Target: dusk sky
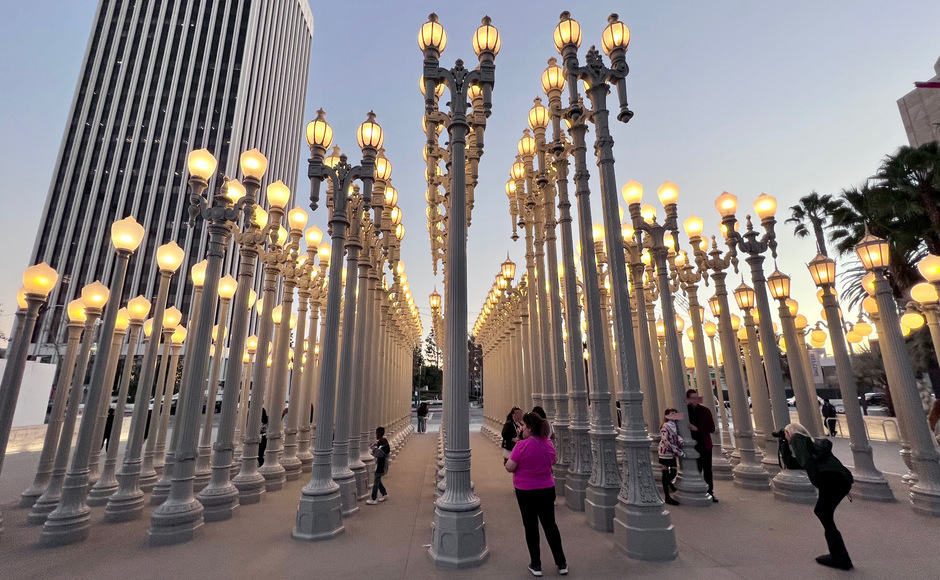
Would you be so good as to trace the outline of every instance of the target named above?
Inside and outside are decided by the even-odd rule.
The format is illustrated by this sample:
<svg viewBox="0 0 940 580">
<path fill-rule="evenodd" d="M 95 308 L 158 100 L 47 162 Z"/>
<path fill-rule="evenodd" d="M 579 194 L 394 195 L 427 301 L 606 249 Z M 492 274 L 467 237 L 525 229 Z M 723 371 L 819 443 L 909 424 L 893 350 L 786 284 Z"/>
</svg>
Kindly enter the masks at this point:
<svg viewBox="0 0 940 580">
<path fill-rule="evenodd" d="M 437 12 L 449 38 L 441 61 L 450 68 L 458 57 L 475 67 L 471 36 L 485 14 L 501 32 L 502 48 L 496 60 L 496 81 L 469 240 L 469 323 L 473 324 L 506 252 L 524 269 L 524 241 L 512 242 L 507 200 L 503 190 L 533 98 L 541 95 L 540 76 L 549 57 L 558 56 L 551 37 L 561 11 L 569 9 L 582 26 L 581 63 L 588 48 L 599 41 L 608 15 L 615 11 L 630 28 L 628 95 L 635 118 L 626 126 L 612 118 L 618 188 L 632 178 L 645 185 L 646 199 L 662 212 L 654 192 L 665 179 L 678 183 L 680 221 L 692 214 L 705 218 L 707 234 L 718 234 L 714 199 L 725 190 L 738 195 L 741 221 L 761 191 L 778 197 L 779 268 L 793 277 L 794 295 L 812 324 L 820 317 L 814 288 L 805 265 L 815 254 L 812 241 L 797 241 L 783 221 L 800 196 L 812 192 L 835 194 L 872 176 L 883 157 L 907 142 L 896 103 L 918 81 L 930 78 L 940 51 L 936 26 L 940 19 L 940 2 L 836 1 L 753 2 L 725 1 L 675 1 L 647 2 L 387 2 L 312 3 L 315 22 L 305 116 L 309 121 L 322 106 L 334 130 L 334 142 L 358 161 L 355 130 L 371 109 L 384 129 L 386 154 L 394 166 L 393 183 L 399 192 L 406 230 L 402 255 L 426 331 L 430 325 L 427 296 L 435 287 L 443 293 L 442 276 L 432 276 L 425 215 L 422 117 L 424 101 L 417 87 L 423 60 L 415 36 L 431 11 Z M 22 272 L 28 265 L 97 4 L 95 0 L 60 0 L 53 2 L 20 2 L 0 20 L 0 74 L 4 80 L 0 96 L 0 161 L 5 209 L 0 215 L 0 280 L 1 328 L 9 331 Z M 307 205 L 306 147 L 298 144 L 298 201 Z M 589 153 L 595 221 L 601 221 L 594 157 Z M 322 208 L 311 219 L 325 229 L 326 217 Z"/>
</svg>

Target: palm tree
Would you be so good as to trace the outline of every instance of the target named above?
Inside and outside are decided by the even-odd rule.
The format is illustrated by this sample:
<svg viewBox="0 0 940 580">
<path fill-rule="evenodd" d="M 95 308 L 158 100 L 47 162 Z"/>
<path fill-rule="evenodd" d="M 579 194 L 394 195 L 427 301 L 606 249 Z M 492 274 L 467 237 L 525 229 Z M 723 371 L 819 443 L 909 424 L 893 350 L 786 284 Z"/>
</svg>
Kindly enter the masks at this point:
<svg viewBox="0 0 940 580">
<path fill-rule="evenodd" d="M 827 194 L 821 195 L 814 190 L 811 194 L 801 197 L 798 205 L 790 206 L 791 216 L 785 223 L 794 225 L 794 233 L 796 237 L 801 238 L 809 237 L 811 230 L 816 239 L 818 253 L 828 256 L 827 248 L 824 233 L 824 228 L 829 222 L 833 213 L 839 206 L 839 202 Z"/>
<path fill-rule="evenodd" d="M 922 232 L 923 239 L 930 253 L 940 254 L 940 142 L 931 142 L 918 147 L 902 146 L 892 155 L 885 158 L 875 177 L 883 181 L 884 187 L 893 191 L 897 196 L 917 205 L 927 218 L 927 226 Z"/>
</svg>

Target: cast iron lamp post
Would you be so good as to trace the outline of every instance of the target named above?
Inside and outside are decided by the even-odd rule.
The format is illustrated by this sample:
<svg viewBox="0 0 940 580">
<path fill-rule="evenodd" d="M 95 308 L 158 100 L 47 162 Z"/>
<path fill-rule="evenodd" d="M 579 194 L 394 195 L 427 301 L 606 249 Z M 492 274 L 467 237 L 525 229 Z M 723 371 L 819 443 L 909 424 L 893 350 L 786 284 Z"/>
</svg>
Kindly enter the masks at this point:
<svg viewBox="0 0 940 580">
<path fill-rule="evenodd" d="M 730 433 L 728 420 L 729 408 L 726 406 L 724 394 L 725 390 L 722 383 L 723 365 L 720 365 L 717 351 L 715 341 L 718 329 L 716 323 L 707 320 L 703 325 L 703 329 L 710 342 L 716 386 L 716 390 L 718 395 L 718 411 L 720 419 L 721 439 L 721 453 L 724 457 L 729 458 L 734 449 Z M 714 307 L 718 307 L 717 300 L 713 303 L 714 298 L 709 299 L 709 305 L 714 316 L 719 317 Z"/>
<path fill-rule="evenodd" d="M 89 479 L 89 456 L 93 445 L 101 443 L 94 441 L 97 419 L 101 411 L 101 406 L 107 402 L 102 395 L 102 390 L 112 388 L 104 384 L 117 315 L 123 290 L 128 261 L 143 239 L 144 228 L 130 217 L 113 223 L 111 239 L 117 255 L 111 286 L 115 289 L 108 302 L 99 336 L 98 346 L 90 380 L 86 406 L 81 422 L 71 465 L 63 485 L 62 497 L 57 508 L 48 516 L 41 535 L 41 543 L 45 545 L 56 545 L 67 544 L 82 540 L 87 536 L 90 525 L 90 508 L 86 503 Z"/>
<path fill-rule="evenodd" d="M 665 237 L 672 236 L 673 248 L 678 235 L 677 209 L 678 187 L 667 180 L 658 190 L 658 196 L 666 211 L 664 224 L 658 224 L 654 214 L 649 222 L 641 216 L 642 186 L 636 182 L 630 182 L 624 189 L 624 197 L 628 205 L 634 229 L 649 238 L 652 257 L 655 262 L 659 285 L 662 314 L 665 321 L 674 321 L 676 317 L 670 284 L 667 260 L 669 249 Z M 708 487 L 697 468 L 696 460 L 699 456 L 695 449 L 687 417 L 677 421 L 680 435 L 683 439 L 683 455 L 680 459 L 681 472 L 676 484 L 680 500 L 691 505 L 705 506 L 713 503 L 708 495 Z M 667 399 L 673 408 L 682 409 L 685 401 L 686 384 L 681 378 L 685 376 L 676 325 L 667 323 L 665 329 L 666 361 L 670 383 L 667 387 Z M 699 316 L 696 306 L 694 316 Z"/>
<path fill-rule="evenodd" d="M 13 417 L 26 364 L 29 344 L 38 316 L 39 309 L 46 299 L 58 280 L 58 273 L 44 262 L 27 268 L 23 275 L 23 282 L 26 292 L 25 298 L 27 305 L 23 316 L 11 333 L 13 337 L 8 348 L 8 360 L 0 385 L 0 472 L 1 472 L 12 425 Z M 2 533 L 2 516 L 0 516 L 0 533 Z"/>
<path fill-rule="evenodd" d="M 764 253 L 770 250 L 771 256 L 776 259 L 776 237 L 774 229 L 775 224 L 776 198 L 762 193 L 754 203 L 754 210 L 760 218 L 765 233 L 762 237 L 755 231 L 748 216 L 746 221 L 748 229 L 743 236 L 737 232 L 735 213 L 738 198 L 725 191 L 716 201 L 716 207 L 721 217 L 721 223 L 725 233 L 725 241 L 733 255 L 739 250 L 748 255 L 746 259 L 750 267 L 760 330 L 759 337 L 763 351 L 765 368 L 772 413 L 775 429 L 782 429 L 790 420 L 778 351 L 776 346 L 766 285 L 763 269 Z M 811 503 L 815 501 L 816 491 L 804 471 L 783 469 L 773 478 L 774 495 L 779 499 L 799 503 Z M 767 438 L 765 454 L 773 456 L 777 450 L 777 441 Z M 753 344 L 751 349 L 757 349 L 757 345 Z"/>
<path fill-rule="evenodd" d="M 468 391 L 468 358 L 466 352 L 467 308 L 467 197 L 466 144 L 469 128 L 467 110 L 472 87 L 476 86 L 473 113 L 475 146 L 482 152 L 484 119 L 489 116 L 495 75 L 494 60 L 501 46 L 498 32 L 486 16 L 473 36 L 473 47 L 481 63 L 472 72 L 464 68 L 462 60 L 458 59 L 453 69 L 442 68 L 438 62 L 446 44 L 446 35 L 435 14 L 431 14 L 419 33 L 419 46 L 424 55 L 425 107 L 427 116 L 436 110 L 434 92 L 437 84 L 446 83 L 451 93 L 449 117 L 446 122 L 449 137 L 450 185 L 445 272 L 445 307 L 446 345 L 444 386 L 448 436 L 445 442 L 445 493 L 436 500 L 430 556 L 437 566 L 457 568 L 473 567 L 482 564 L 489 554 L 485 539 L 480 501 L 473 493 L 470 482 L 469 409 L 467 405 Z M 436 123 L 428 123 L 427 139 L 429 146 L 437 143 Z"/>
<path fill-rule="evenodd" d="M 325 153 L 332 143 L 333 130 L 325 120 L 325 113 L 320 110 L 316 119 L 308 124 L 306 133 L 311 152 L 308 171 L 311 183 L 310 206 L 314 211 L 318 208 L 321 182 L 327 178 L 332 185 L 333 207 L 329 220 L 333 248 L 343 248 L 350 223 L 347 213 L 347 193 L 355 179 L 362 182 L 362 196 L 367 209 L 371 199 L 376 152 L 382 143 L 382 130 L 374 120 L 374 114 L 370 112 L 367 121 L 360 126 L 357 135 L 363 157 L 360 165 L 352 167 L 343 154 L 333 167 L 324 163 Z M 303 489 L 292 534 L 295 539 L 312 541 L 332 538 L 343 532 L 341 486 L 333 479 L 333 443 L 328 435 L 316 437 L 311 480 Z M 341 255 L 330 261 L 327 309 L 320 348 L 321 359 L 316 410 L 316 428 L 321 435 L 333 433 L 337 378 L 338 341 L 325 338 L 338 336 L 343 264 Z M 347 289 L 346 310 L 353 310 L 355 283 L 350 283 Z M 352 333 L 354 318 L 346 314 L 344 322 L 344 333 Z"/>
<path fill-rule="evenodd" d="M 583 268 L 586 273 L 596 266 L 589 245 L 591 217 L 585 157 L 585 112 L 578 96 L 578 79 L 591 85 L 587 91 L 592 107 L 589 115 L 597 130 L 596 145 L 607 248 L 609 252 L 609 276 L 612 292 L 619 375 L 619 397 L 627 423 L 618 436 L 626 452 L 622 479 L 618 470 L 608 473 L 606 460 L 597 461 L 597 476 L 603 486 L 621 484 L 616 503 L 616 516 L 608 528 L 614 531 L 617 545 L 631 557 L 646 560 L 667 560 L 675 558 L 677 551 L 670 515 L 663 509 L 650 463 L 650 439 L 644 424 L 639 374 L 628 293 L 628 281 L 618 208 L 616 178 L 614 172 L 613 143 L 608 124 L 607 96 L 611 83 L 616 83 L 620 107 L 618 121 L 627 122 L 634 114 L 628 109 L 625 79 L 628 71 L 625 55 L 630 37 L 630 30 L 612 14 L 602 35 L 604 52 L 610 57 L 611 67 L 606 67 L 600 54 L 592 47 L 587 54 L 587 66 L 581 67 L 578 61 L 578 49 L 581 38 L 580 25 L 564 11 L 554 32 L 555 45 L 562 57 L 569 90 L 569 109 L 567 115 L 572 122 L 571 128 L 576 164 L 575 178 L 583 253 Z M 616 452 L 606 436 L 607 424 L 594 452 L 600 460 Z M 589 286 L 588 309 L 595 303 L 589 325 L 597 326 L 597 289 Z M 606 516 L 609 497 L 604 490 L 602 513 Z M 587 500 L 598 502 L 600 495 Z"/>
<path fill-rule="evenodd" d="M 884 272 L 889 265 L 889 247 L 886 241 L 868 233 L 856 247 L 856 251 L 865 269 L 874 274 L 875 297 L 882 328 L 878 331 L 886 368 L 891 382 L 894 405 L 900 422 L 906 423 L 911 447 L 911 468 L 918 479 L 910 486 L 910 502 L 916 512 L 927 515 L 940 516 L 940 457 L 924 417 L 909 355 L 900 332 L 897 308 Z"/>
<path fill-rule="evenodd" d="M 726 270 L 731 267 L 737 268 L 737 256 L 729 251 L 723 255 L 712 238 L 712 251 L 706 254 L 708 244 L 702 236 L 703 224 L 701 220 L 687 220 L 684 224 L 699 270 L 706 274 L 710 271 L 710 275 L 715 284 L 715 296 L 708 301 L 712 312 L 719 320 L 719 335 L 725 359 L 724 371 L 731 401 L 734 429 L 734 440 L 740 460 L 735 466 L 735 458 L 729 458 L 734 466 L 732 473 L 735 484 L 748 489 L 769 490 L 769 475 L 761 465 L 756 455 L 754 444 L 754 434 L 739 359 L 739 350 L 730 312 L 726 282 Z"/>
<path fill-rule="evenodd" d="M 844 410 L 849 429 L 853 459 L 855 483 L 853 487 L 858 497 L 873 501 L 895 501 L 894 495 L 882 473 L 874 466 L 872 450 L 860 408 L 857 402 L 857 388 L 841 325 L 837 323 L 829 325 L 831 342 L 835 359 L 840 391 L 844 402 Z M 819 253 L 808 266 L 815 284 L 823 290 L 823 303 L 827 320 L 836 321 L 840 319 L 839 308 L 833 289 L 836 280 L 835 261 Z M 796 336 L 795 327 L 792 333 L 792 341 L 788 335 L 787 342 L 794 345 L 794 351 L 798 341 L 802 344 L 802 339 Z M 816 408 L 815 401 L 806 401 L 812 410 Z M 784 320 L 784 329 L 786 333 L 788 324 Z"/>
</svg>

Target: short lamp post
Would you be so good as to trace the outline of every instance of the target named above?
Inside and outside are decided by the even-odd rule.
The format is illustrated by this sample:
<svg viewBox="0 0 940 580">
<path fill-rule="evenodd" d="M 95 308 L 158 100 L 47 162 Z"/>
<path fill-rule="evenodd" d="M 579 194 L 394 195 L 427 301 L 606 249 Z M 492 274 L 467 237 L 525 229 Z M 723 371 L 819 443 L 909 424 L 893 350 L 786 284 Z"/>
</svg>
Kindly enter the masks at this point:
<svg viewBox="0 0 940 580">
<path fill-rule="evenodd" d="M 883 331 L 879 336 L 889 382 L 893 385 L 892 392 L 895 409 L 901 422 L 906 423 L 912 452 L 912 469 L 917 478 L 910 488 L 910 499 L 913 510 L 926 515 L 940 516 L 940 457 L 927 424 L 924 418 L 910 357 L 900 331 L 900 324 L 897 310 L 885 272 L 889 265 L 889 245 L 884 239 L 868 234 L 856 245 L 856 252 L 866 270 L 874 274 L 875 297 Z M 830 332 L 834 331 L 831 324 Z"/>
<path fill-rule="evenodd" d="M 26 300 L 27 306 L 21 322 L 15 329 L 8 351 L 8 360 L 0 385 L 0 472 L 1 472 L 12 425 L 13 417 L 26 365 L 29 344 L 37 321 L 39 308 L 45 301 L 58 280 L 58 273 L 44 262 L 26 269 L 23 275 L 23 281 L 26 291 Z M 0 517 L 0 532 L 2 532 L 2 517 Z"/>
<path fill-rule="evenodd" d="M 884 476 L 874 465 L 872 449 L 868 437 L 858 400 L 856 383 L 840 319 L 839 305 L 833 291 L 836 279 L 836 265 L 833 259 L 819 253 L 809 264 L 808 268 L 815 284 L 823 290 L 823 304 L 830 331 L 830 336 L 844 409 L 852 443 L 851 448 L 853 459 L 856 492 L 859 498 L 875 501 L 895 501 L 894 496 Z M 796 350 L 797 342 L 802 342 L 801 338 L 794 336 L 792 340 L 787 335 L 787 345 L 793 345 L 792 350 Z M 812 401 L 807 403 L 815 410 L 816 406 Z M 784 323 L 785 332 L 788 326 Z"/>
</svg>

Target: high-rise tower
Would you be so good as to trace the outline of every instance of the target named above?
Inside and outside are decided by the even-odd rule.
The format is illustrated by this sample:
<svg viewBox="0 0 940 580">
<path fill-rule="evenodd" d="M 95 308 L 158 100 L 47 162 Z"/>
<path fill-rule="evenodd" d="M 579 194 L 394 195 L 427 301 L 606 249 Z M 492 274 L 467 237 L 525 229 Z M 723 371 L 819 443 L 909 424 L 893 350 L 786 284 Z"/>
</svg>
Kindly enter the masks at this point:
<svg viewBox="0 0 940 580">
<path fill-rule="evenodd" d="M 130 215 L 146 227 L 145 241 L 132 259 L 123 294 L 125 299 L 141 294 L 152 297 L 159 279 L 154 256 L 157 246 L 174 240 L 187 251 L 187 260 L 172 282 L 169 300 L 185 313 L 189 311 L 189 267 L 201 259 L 206 241 L 203 222 L 188 228 L 187 154 L 191 149 L 206 148 L 219 159 L 218 175 L 210 181 L 210 193 L 219 186 L 223 173 L 238 174 L 238 157 L 242 151 L 258 147 L 270 160 L 264 183 L 280 179 L 291 185 L 296 182 L 300 149 L 303 142 L 303 117 L 313 26 L 308 0 L 100 0 L 77 85 L 30 263 L 47 262 L 59 271 L 61 283 L 50 296 L 46 314 L 32 341 L 44 352 L 50 352 L 64 323 L 65 304 L 80 294 L 82 286 L 97 279 L 108 285 L 114 254 L 110 247 L 110 223 Z"/>
</svg>

